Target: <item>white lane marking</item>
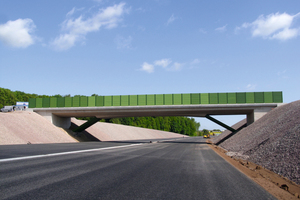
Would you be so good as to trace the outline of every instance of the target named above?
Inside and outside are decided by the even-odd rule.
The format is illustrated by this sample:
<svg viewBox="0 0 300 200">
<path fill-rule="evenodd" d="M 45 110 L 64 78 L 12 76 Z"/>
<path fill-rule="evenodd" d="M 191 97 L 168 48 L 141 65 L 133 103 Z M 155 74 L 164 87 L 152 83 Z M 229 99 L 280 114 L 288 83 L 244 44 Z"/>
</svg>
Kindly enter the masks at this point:
<svg viewBox="0 0 300 200">
<path fill-rule="evenodd" d="M 142 145 L 142 143 L 140 143 L 138 144 L 124 145 L 120 146 L 108 147 L 93 149 L 80 150 L 76 151 L 64 152 L 58 153 L 46 154 L 30 156 L 18 157 L 14 158 L 0 159 L 0 162 L 5 162 L 18 160 L 22 160 L 36 158 L 48 157 L 55 156 L 64 155 L 80 153 L 87 152 L 98 151 L 112 149 L 122 148 L 127 147 L 139 145 Z"/>
</svg>

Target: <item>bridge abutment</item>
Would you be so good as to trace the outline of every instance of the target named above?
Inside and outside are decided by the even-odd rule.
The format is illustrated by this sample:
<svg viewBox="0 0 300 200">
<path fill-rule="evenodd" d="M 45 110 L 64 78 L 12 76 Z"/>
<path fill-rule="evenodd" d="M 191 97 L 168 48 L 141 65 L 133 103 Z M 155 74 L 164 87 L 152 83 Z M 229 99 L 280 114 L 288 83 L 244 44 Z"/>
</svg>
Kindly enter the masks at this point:
<svg viewBox="0 0 300 200">
<path fill-rule="evenodd" d="M 37 113 L 42 116 L 48 120 L 53 124 L 58 127 L 64 128 L 66 129 L 70 128 L 71 124 L 71 117 L 60 117 L 55 115 L 51 112 L 42 111 L 38 111 Z"/>
<path fill-rule="evenodd" d="M 247 115 L 247 125 L 249 125 L 256 121 L 266 114 L 274 108 L 270 107 L 261 107 L 259 108 L 255 108 L 252 113 L 248 114 Z"/>
</svg>

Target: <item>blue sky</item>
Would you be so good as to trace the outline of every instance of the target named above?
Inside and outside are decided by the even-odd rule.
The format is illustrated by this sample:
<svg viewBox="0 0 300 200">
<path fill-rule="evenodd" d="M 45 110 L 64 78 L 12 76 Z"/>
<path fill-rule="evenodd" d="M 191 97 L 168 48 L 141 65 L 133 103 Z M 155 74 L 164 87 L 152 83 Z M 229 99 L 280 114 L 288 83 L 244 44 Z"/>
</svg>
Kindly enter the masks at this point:
<svg viewBox="0 0 300 200">
<path fill-rule="evenodd" d="M 181 93 L 272 91 L 283 91 L 284 102 L 288 103 L 300 99 L 299 87 L 300 61 L 299 41 L 300 37 L 300 0 L 232 1 L 215 0 L 207 1 L 191 0 L 187 1 L 153 0 L 112 1 L 104 0 L 42 1 L 38 0 L 0 0 L 0 87 L 31 93 L 53 95 L 57 94 L 104 95 Z M 201 122 L 202 128 L 211 128 L 218 127 L 202 119 L 196 119 Z M 231 118 L 219 117 L 230 125 L 242 116 Z"/>
</svg>

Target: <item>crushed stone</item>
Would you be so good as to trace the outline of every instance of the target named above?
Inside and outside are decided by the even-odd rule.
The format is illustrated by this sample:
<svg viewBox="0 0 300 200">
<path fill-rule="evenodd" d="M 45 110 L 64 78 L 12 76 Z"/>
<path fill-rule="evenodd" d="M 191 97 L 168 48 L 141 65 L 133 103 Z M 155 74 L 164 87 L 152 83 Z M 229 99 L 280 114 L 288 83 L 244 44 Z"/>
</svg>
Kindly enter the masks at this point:
<svg viewBox="0 0 300 200">
<path fill-rule="evenodd" d="M 264 167 L 278 174 L 283 176 L 300 185 L 300 100 L 277 107 L 249 126 L 243 129 L 219 145 L 223 148 L 231 152 L 234 152 L 239 155 L 248 156 L 248 160 Z"/>
</svg>

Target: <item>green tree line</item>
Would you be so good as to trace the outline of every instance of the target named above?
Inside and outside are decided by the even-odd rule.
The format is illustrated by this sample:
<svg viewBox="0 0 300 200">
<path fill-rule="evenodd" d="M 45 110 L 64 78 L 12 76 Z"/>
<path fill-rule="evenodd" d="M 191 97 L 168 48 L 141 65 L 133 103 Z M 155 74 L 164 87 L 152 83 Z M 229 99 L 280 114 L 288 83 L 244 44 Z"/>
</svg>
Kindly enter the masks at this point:
<svg viewBox="0 0 300 200">
<path fill-rule="evenodd" d="M 132 117 L 120 118 L 104 119 L 100 121 L 104 122 L 113 123 L 146 128 L 166 131 L 178 133 L 191 136 L 196 136 L 198 131 L 200 127 L 200 123 L 196 122 L 194 118 L 182 117 L 175 117 Z M 46 95 L 30 94 L 19 91 L 12 91 L 8 89 L 2 88 L 0 86 L 0 108 L 6 105 L 14 105 L 18 102 L 27 102 L 31 98 L 38 98 L 61 97 L 68 97 L 71 95 L 65 95 L 63 96 L 58 94 L 52 96 Z M 91 95 L 96 97 L 96 94 Z M 74 95 L 77 96 L 83 96 L 81 95 Z M 88 119 L 87 117 L 83 119 Z"/>
</svg>

